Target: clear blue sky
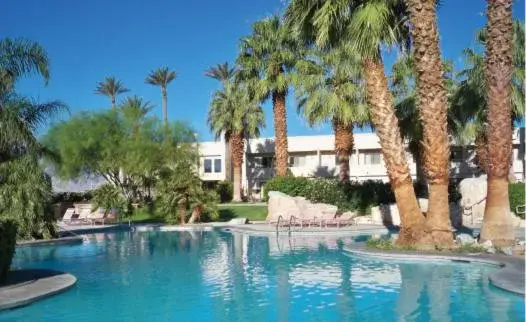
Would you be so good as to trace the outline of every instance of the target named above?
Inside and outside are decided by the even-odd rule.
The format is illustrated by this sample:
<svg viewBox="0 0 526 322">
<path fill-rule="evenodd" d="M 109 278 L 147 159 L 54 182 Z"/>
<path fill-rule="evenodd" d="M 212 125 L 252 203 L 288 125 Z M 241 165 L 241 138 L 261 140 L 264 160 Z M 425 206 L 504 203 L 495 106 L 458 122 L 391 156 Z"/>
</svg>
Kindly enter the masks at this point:
<svg viewBox="0 0 526 322">
<path fill-rule="evenodd" d="M 178 77 L 168 88 L 169 118 L 183 120 L 192 125 L 204 140 L 212 138 L 206 126 L 206 112 L 212 91 L 218 87 L 217 82 L 204 76 L 204 71 L 210 66 L 226 61 L 233 62 L 238 52 L 238 39 L 250 32 L 251 23 L 268 15 L 279 12 L 283 6 L 283 1 L 277 0 L 201 0 L 185 1 L 163 0 L 96 0 L 82 1 L 60 0 L 4 0 L 2 4 L 2 18 L 0 22 L 0 37 L 22 37 L 37 41 L 45 47 L 50 56 L 52 77 L 49 85 L 45 87 L 39 79 L 24 79 L 17 85 L 18 91 L 40 100 L 61 99 L 69 105 L 74 114 L 82 110 L 106 109 L 110 106 L 108 98 L 94 94 L 95 84 L 111 74 L 120 78 L 131 91 L 156 105 L 155 113 L 161 118 L 161 102 L 159 88 L 144 84 L 145 75 L 151 70 L 164 65 L 176 70 Z M 457 66 L 462 66 L 461 53 L 462 49 L 473 45 L 474 32 L 485 24 L 484 10 L 485 0 L 444 0 L 439 10 L 439 23 L 442 51 L 445 57 L 454 60 Z M 295 103 L 291 100 L 287 102 L 290 135 L 330 133 L 330 126 L 310 130 L 297 114 Z M 263 132 L 263 136 L 272 136 L 272 110 L 267 102 L 266 107 L 267 127 Z M 524 21 L 524 0 L 514 2 L 514 16 Z"/>
</svg>

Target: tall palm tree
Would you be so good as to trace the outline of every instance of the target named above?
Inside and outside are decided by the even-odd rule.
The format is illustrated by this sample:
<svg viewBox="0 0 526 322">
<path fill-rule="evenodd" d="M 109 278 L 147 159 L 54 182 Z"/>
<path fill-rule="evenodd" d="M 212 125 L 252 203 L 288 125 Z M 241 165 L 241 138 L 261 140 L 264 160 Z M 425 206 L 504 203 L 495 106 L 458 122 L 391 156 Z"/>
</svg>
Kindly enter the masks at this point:
<svg viewBox="0 0 526 322">
<path fill-rule="evenodd" d="M 95 93 L 100 95 L 104 95 L 110 98 L 112 106 L 112 110 L 116 108 L 116 97 L 121 94 L 125 93 L 130 91 L 122 83 L 121 81 L 116 79 L 113 75 L 105 78 L 104 82 L 98 82 Z"/>
<path fill-rule="evenodd" d="M 401 228 L 397 243 L 401 245 L 415 243 L 424 237 L 424 219 L 413 188 L 405 151 L 396 116 L 392 98 L 385 73 L 380 48 L 408 44 L 408 29 L 405 4 L 400 0 L 340 1 L 318 0 L 292 0 L 287 8 L 286 17 L 291 25 L 308 39 L 321 46 L 325 46 L 343 41 L 352 41 L 353 46 L 363 58 L 367 102 L 370 107 L 371 118 L 380 142 L 388 174 L 396 199 L 401 219 Z"/>
<path fill-rule="evenodd" d="M 477 49 L 468 48 L 464 50 L 465 64 L 466 67 L 460 71 L 459 76 L 462 80 L 459 85 L 457 90 L 453 97 L 452 109 L 456 111 L 455 116 L 460 125 L 465 125 L 473 129 L 471 140 L 475 142 L 477 159 L 479 167 L 486 173 L 488 172 L 487 143 L 487 108 L 486 95 L 487 89 L 484 77 L 484 55 Z M 525 50 L 524 41 L 524 22 L 513 20 L 513 71 L 511 91 L 512 118 L 513 122 L 520 121 L 525 115 L 524 107 L 525 103 L 524 82 L 525 74 L 525 58 L 524 54 Z M 484 48 L 486 43 L 487 33 L 486 29 L 483 29 L 477 33 L 476 42 L 478 46 Z M 514 178 L 513 173 L 510 173 L 510 179 Z"/>
<path fill-rule="evenodd" d="M 175 79 L 177 75 L 175 71 L 171 71 L 166 67 L 162 67 L 150 72 L 145 81 L 148 84 L 158 86 L 161 88 L 162 100 L 163 112 L 163 116 L 165 127 L 168 123 L 167 106 L 167 87 L 169 83 Z"/>
<path fill-rule="evenodd" d="M 212 132 L 218 137 L 224 134 L 226 141 L 231 145 L 231 156 L 233 168 L 233 201 L 241 201 L 242 179 L 242 168 L 244 153 L 244 148 L 245 140 L 250 138 L 259 136 L 260 128 L 265 126 L 263 110 L 256 100 L 250 98 L 248 91 L 244 86 L 233 83 L 226 83 L 224 89 L 215 92 L 208 113 L 208 123 Z"/>
<path fill-rule="evenodd" d="M 514 241 L 514 231 L 509 210 L 508 181 L 508 174 L 510 167 L 512 148 L 511 86 L 512 82 L 513 66 L 512 0 L 488 0 L 487 16 L 488 20 L 486 48 L 485 74 L 487 90 L 488 122 L 488 130 L 487 134 L 489 163 L 487 185 L 487 198 L 483 222 L 480 237 L 482 241 L 490 240 L 496 245 L 511 245 Z"/>
<path fill-rule="evenodd" d="M 297 44 L 289 29 L 284 25 L 278 16 L 272 16 L 253 24 L 252 34 L 241 41 L 241 54 L 237 60 L 240 67 L 240 77 L 248 83 L 255 96 L 264 100 L 271 97 L 273 105 L 275 141 L 276 171 L 277 176 L 286 176 L 288 167 L 288 149 L 286 107 L 286 97 L 290 83 L 289 72 L 294 66 L 296 60 L 298 48 Z"/>
<path fill-rule="evenodd" d="M 224 86 L 225 84 L 233 79 L 236 73 L 236 68 L 234 67 L 230 67 L 227 61 L 225 63 L 214 66 L 205 71 L 205 76 L 215 79 L 221 82 Z"/>
<path fill-rule="evenodd" d="M 416 74 L 417 102 L 422 128 L 423 139 L 422 144 L 426 169 L 426 175 L 429 186 L 429 204 L 426 219 L 427 229 L 431 234 L 433 245 L 441 247 L 451 247 L 453 240 L 449 211 L 449 201 L 448 188 L 449 182 L 450 154 L 447 124 L 447 113 L 448 107 L 447 94 L 439 45 L 439 36 L 436 12 L 437 0 L 406 0 L 411 24 L 412 39 L 414 47 L 413 55 Z"/>
<path fill-rule="evenodd" d="M 304 115 L 311 126 L 329 121 L 332 124 L 335 136 L 335 150 L 340 167 L 339 172 L 339 178 L 341 182 L 349 182 L 349 159 L 354 145 L 353 130 L 355 125 L 361 126 L 369 121 L 369 113 L 365 101 L 365 90 L 362 77 L 361 59 L 351 51 L 350 45 L 343 45 L 330 50 L 313 49 L 313 53 L 309 55 L 309 59 L 299 60 L 296 66 L 297 71 L 294 75 L 295 92 L 298 103 L 298 108 Z"/>
</svg>

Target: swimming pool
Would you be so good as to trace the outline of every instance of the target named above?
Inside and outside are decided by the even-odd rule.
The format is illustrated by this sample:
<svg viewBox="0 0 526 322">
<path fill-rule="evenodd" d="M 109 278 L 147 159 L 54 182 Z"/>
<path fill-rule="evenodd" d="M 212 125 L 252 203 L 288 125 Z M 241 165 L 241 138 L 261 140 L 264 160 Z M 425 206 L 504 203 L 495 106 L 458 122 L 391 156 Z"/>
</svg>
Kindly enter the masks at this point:
<svg viewBox="0 0 526 322">
<path fill-rule="evenodd" d="M 468 321 L 524 321 L 524 298 L 500 290 L 488 284 L 487 274 L 494 268 L 490 266 L 453 263 L 411 263 L 378 261 L 349 257 L 341 252 L 341 246 L 355 241 L 351 239 L 330 239 L 258 237 L 215 231 L 207 232 L 122 232 L 90 235 L 88 241 L 81 245 L 19 248 L 13 262 L 14 268 L 50 268 L 70 272 L 78 278 L 78 283 L 69 291 L 22 308 L 0 313 L 0 321 L 277 321 Z"/>
</svg>

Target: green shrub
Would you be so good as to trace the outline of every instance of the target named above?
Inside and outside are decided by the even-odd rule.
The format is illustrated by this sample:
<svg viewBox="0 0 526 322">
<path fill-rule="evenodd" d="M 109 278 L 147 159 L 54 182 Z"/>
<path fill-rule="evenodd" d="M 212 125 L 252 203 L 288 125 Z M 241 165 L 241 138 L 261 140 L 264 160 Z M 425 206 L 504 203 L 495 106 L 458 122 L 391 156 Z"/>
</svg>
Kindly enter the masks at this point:
<svg viewBox="0 0 526 322">
<path fill-rule="evenodd" d="M 517 206 L 521 206 L 525 204 L 526 192 L 525 194 L 526 184 L 524 183 L 512 183 L 514 184 L 509 184 L 509 197 L 510 207 L 511 211 L 516 212 L 516 210 Z M 524 214 L 517 214 L 519 215 L 523 218 L 524 218 Z"/>
<path fill-rule="evenodd" d="M 16 242 L 17 232 L 17 226 L 15 221 L 8 219 L 0 219 L 0 285 L 6 281 L 11 264 L 13 255 L 14 255 Z"/>
<path fill-rule="evenodd" d="M 216 188 L 216 192 L 219 197 L 221 203 L 227 203 L 233 200 L 233 185 L 231 182 L 227 181 L 223 181 L 218 183 Z"/>
<path fill-rule="evenodd" d="M 264 195 L 263 200 L 266 201 L 268 200 L 268 191 L 278 191 L 286 194 L 292 196 L 305 196 L 305 190 L 310 180 L 302 177 L 285 176 L 283 177 L 275 177 L 268 181 L 264 186 Z"/>
<path fill-rule="evenodd" d="M 89 201 L 92 199 L 93 195 L 92 196 L 92 191 L 87 191 L 85 192 L 65 192 L 57 193 L 53 194 L 52 199 L 52 203 L 65 202 L 76 202 Z"/>
<path fill-rule="evenodd" d="M 125 210 L 131 211 L 131 209 L 127 209 L 126 201 L 117 187 L 112 184 L 108 183 L 100 186 L 100 187 L 93 191 L 93 196 L 92 201 L 95 209 L 100 208 L 104 209 L 105 211 L 109 211 L 113 208 L 118 209 L 119 213 Z"/>
<path fill-rule="evenodd" d="M 298 177 L 276 177 L 267 182 L 264 188 L 264 200 L 268 202 L 268 191 L 279 191 L 291 196 L 301 196 L 313 202 L 325 203 L 338 206 L 340 211 L 355 210 L 366 212 L 370 207 L 382 204 L 394 203 L 395 200 L 389 184 L 378 181 L 373 181 L 355 182 L 343 184 L 334 179 L 310 179 Z"/>
</svg>

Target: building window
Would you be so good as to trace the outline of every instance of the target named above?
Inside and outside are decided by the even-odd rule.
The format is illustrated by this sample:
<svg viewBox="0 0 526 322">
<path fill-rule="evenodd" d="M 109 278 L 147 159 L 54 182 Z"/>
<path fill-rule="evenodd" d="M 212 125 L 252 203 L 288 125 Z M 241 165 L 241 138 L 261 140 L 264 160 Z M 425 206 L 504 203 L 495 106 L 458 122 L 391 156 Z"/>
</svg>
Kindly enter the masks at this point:
<svg viewBox="0 0 526 322">
<path fill-rule="evenodd" d="M 376 165 L 381 163 L 381 157 L 380 153 L 365 153 L 364 156 L 364 164 L 372 165 Z"/>
<path fill-rule="evenodd" d="M 212 173 L 212 159 L 210 159 L 206 158 L 205 160 L 204 158 L 204 173 Z"/>
<path fill-rule="evenodd" d="M 222 171 L 221 166 L 221 159 L 214 159 L 214 172 L 216 173 L 220 173 Z"/>
<path fill-rule="evenodd" d="M 289 157 L 289 167 L 302 167 L 306 166 L 306 156 L 293 156 Z"/>
</svg>

